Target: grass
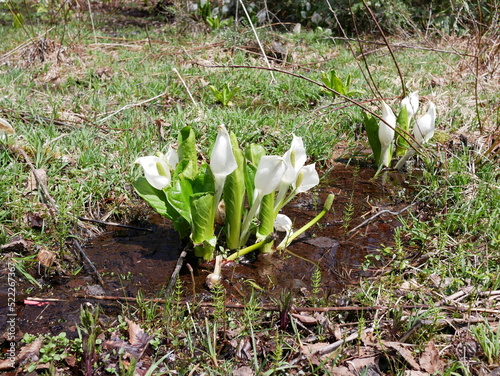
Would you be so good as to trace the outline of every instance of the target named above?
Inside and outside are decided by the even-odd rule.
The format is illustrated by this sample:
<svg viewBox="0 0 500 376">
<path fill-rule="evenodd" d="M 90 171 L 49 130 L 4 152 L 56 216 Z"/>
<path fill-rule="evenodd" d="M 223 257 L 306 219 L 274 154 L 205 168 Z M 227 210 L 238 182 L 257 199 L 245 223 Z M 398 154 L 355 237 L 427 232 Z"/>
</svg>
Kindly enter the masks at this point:
<svg viewBox="0 0 500 376">
<path fill-rule="evenodd" d="M 180 17 L 173 25 L 155 17 L 142 19 L 94 10 L 94 31 L 86 14 L 73 14 L 61 28 L 39 20 L 24 30 L 0 23 L 3 39 L 0 72 L 0 115 L 14 126 L 17 136 L 0 144 L 0 241 L 7 244 L 15 235 L 32 243 L 24 259 L 18 255 L 2 255 L 2 262 L 16 256 L 21 276 L 31 269 L 37 246 L 45 246 L 59 254 L 53 273 L 80 269 L 80 264 L 65 260 L 70 251 L 68 236 L 89 236 L 76 218 L 82 216 L 127 222 L 141 216 L 138 199 L 130 186 L 142 172 L 132 162 L 139 156 L 164 151 L 184 125 L 191 125 L 197 133 L 200 151 L 207 157 L 219 123 L 234 131 L 242 144 L 257 142 L 278 154 L 287 150 L 292 132 L 303 137 L 309 156 L 324 170 L 339 160 L 366 166 L 371 162 L 364 151 L 367 139 L 358 127 L 362 120 L 360 109 L 324 94 L 320 87 L 291 75 L 274 72 L 277 82 L 273 85 L 269 71 L 247 68 L 208 68 L 203 65 L 263 66 L 251 29 L 222 28 L 208 33 L 199 32 L 192 20 Z M 424 102 L 435 101 L 438 111 L 436 146 L 432 148 L 434 160 L 420 159 L 409 169 L 407 177 L 413 182 L 413 207 L 404 216 L 391 244 L 379 244 L 364 264 L 380 270 L 379 276 L 361 279 L 360 284 L 332 294 L 321 289 L 321 271 L 317 269 L 310 284 L 315 288 L 311 296 L 295 297 L 295 307 L 332 307 L 344 305 L 363 307 L 383 306 L 388 309 L 345 312 L 334 311 L 311 314 L 314 325 L 305 324 L 306 317 L 289 317 L 290 302 L 276 311 L 264 311 L 260 303 L 269 297 L 255 288 L 245 301 L 243 311 L 225 309 L 221 303 L 226 295 L 220 288 L 209 295 L 217 304 L 213 311 L 196 298 L 185 302 L 186 289 L 179 282 L 174 295 L 161 304 L 147 302 L 141 295 L 123 311 L 153 336 L 144 364 L 163 359 L 152 374 L 228 374 L 247 366 L 256 374 L 334 374 L 351 359 L 375 354 L 383 374 L 402 374 L 411 367 L 402 352 L 386 346 L 385 341 L 412 343 L 412 356 L 420 362 L 421 371 L 432 373 L 421 361 L 427 345 L 432 340 L 440 351 L 444 374 L 474 375 L 498 366 L 498 298 L 488 300 L 488 292 L 500 289 L 500 203 L 498 158 L 490 161 L 478 145 L 498 129 L 499 73 L 487 51 L 481 52 L 467 40 L 443 35 L 440 39 L 412 39 L 410 48 L 397 48 L 395 53 L 410 91 L 418 90 Z M 352 89 L 366 91 L 358 99 L 373 110 L 377 103 L 346 43 L 320 31 L 305 31 L 300 34 L 274 32 L 262 27 L 258 32 L 265 47 L 278 40 L 289 52 L 288 64 L 278 68 L 321 82 L 321 73 L 335 70 L 342 79 L 352 74 Z M 381 95 L 395 108 L 402 93 L 394 62 L 381 46 L 365 44 L 366 59 Z M 40 372 L 51 374 L 55 368 L 76 371 L 89 350 L 75 339 L 46 335 L 41 348 L 52 368 Z M 95 374 L 130 374 L 130 358 L 102 346 L 101 338 L 94 344 L 102 356 L 93 363 Z M 30 170 L 17 148 L 24 150 L 36 167 L 47 172 L 47 186 L 59 212 L 53 217 L 41 192 L 30 188 Z M 358 332 L 359 338 L 326 355 L 311 355 L 304 351 L 305 344 L 330 343 Z M 107 341 L 113 332 L 123 340 L 129 340 L 125 321 L 93 324 L 105 329 Z M 238 87 L 229 107 L 218 104 L 210 88 Z M 34 36 L 46 32 L 47 44 L 39 45 L 34 42 L 14 50 Z M 349 199 L 343 214 L 347 233 L 354 210 Z M 468 339 L 476 351 L 457 351 L 463 338 Z M 30 225 L 30 214 L 44 219 L 43 229 Z M 473 54 L 481 54 L 480 72 L 475 69 Z M 372 327 L 377 345 L 363 333 Z M 408 46 L 409 42 L 392 37 L 391 42 Z M 473 322 L 477 315 L 491 322 Z M 460 133 L 467 139 L 467 146 L 459 141 Z M 445 299 L 462 293 L 461 298 Z"/>
</svg>

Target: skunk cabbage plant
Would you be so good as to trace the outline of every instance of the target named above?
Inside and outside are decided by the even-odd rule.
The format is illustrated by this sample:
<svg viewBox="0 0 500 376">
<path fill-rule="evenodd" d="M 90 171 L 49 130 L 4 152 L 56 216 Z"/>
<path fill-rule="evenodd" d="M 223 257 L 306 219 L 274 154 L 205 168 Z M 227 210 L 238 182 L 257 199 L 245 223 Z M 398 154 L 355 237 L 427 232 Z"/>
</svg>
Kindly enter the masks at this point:
<svg viewBox="0 0 500 376">
<path fill-rule="evenodd" d="M 379 163 L 379 170 L 384 166 L 389 167 L 392 157 L 393 145 L 393 141 L 395 132 L 396 122 L 396 118 L 391 108 L 383 101 L 382 104 L 382 121 L 379 122 L 378 135 L 381 146 L 381 151 Z"/>
<path fill-rule="evenodd" d="M 412 92 L 406 97 L 401 101 L 401 108 L 399 113 L 397 117 L 396 124 L 397 133 L 395 141 L 396 145 L 396 155 L 401 156 L 405 154 L 405 153 L 410 147 L 409 143 L 406 141 L 404 136 L 408 136 L 410 131 L 411 127 L 412 120 L 418 109 L 419 105 L 419 99 L 418 92 Z"/>
<path fill-rule="evenodd" d="M 185 127 L 179 132 L 177 152 L 170 147 L 166 154 L 136 158 L 136 163 L 140 164 L 144 173 L 134 184 L 137 193 L 162 215 L 172 220 L 174 227 L 182 237 L 191 241 L 196 256 L 212 261 L 217 247 L 235 252 L 227 258 L 234 259 L 244 254 L 259 248 L 264 251 L 272 251 L 275 227 L 279 230 L 285 228 L 291 231 L 291 221 L 279 213 L 280 209 L 298 194 L 305 192 L 319 183 L 319 177 L 314 164 L 305 165 L 307 157 L 302 139 L 294 135 L 290 148 L 283 156 L 267 155 L 264 148 L 259 145 L 249 145 L 244 153 L 239 146 L 236 136 L 221 125 L 218 129 L 209 164 L 199 163 L 196 152 L 195 133 L 190 127 Z M 250 239 L 256 243 L 248 245 Z"/>
<path fill-rule="evenodd" d="M 416 120 L 413 130 L 413 136 L 417 144 L 407 151 L 403 157 L 399 160 L 395 168 L 400 169 L 405 164 L 407 160 L 413 156 L 418 148 L 426 144 L 433 137 L 435 129 L 436 112 L 436 108 L 434 103 L 430 102 L 427 113 L 422 116 Z"/>
</svg>

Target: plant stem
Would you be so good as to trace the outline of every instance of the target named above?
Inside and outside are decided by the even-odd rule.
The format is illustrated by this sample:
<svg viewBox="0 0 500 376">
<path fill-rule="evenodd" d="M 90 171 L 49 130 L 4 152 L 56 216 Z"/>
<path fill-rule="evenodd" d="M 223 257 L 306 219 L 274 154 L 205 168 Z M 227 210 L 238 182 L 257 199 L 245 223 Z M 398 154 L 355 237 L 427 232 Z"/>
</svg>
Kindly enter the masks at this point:
<svg viewBox="0 0 500 376">
<path fill-rule="evenodd" d="M 305 225 L 288 237 L 288 239 L 277 247 L 277 250 L 281 250 L 287 247 L 291 244 L 291 242 L 319 221 L 330 209 L 333 203 L 334 198 L 334 194 L 329 194 L 325 202 L 324 208 L 318 215 Z"/>
<path fill-rule="evenodd" d="M 263 240 L 259 242 L 247 247 L 240 250 L 239 250 L 228 257 L 225 259 L 228 261 L 233 261 L 237 259 L 237 258 L 241 256 L 249 253 L 260 248 L 264 245 L 274 240 L 274 234 L 270 234 Z"/>
</svg>

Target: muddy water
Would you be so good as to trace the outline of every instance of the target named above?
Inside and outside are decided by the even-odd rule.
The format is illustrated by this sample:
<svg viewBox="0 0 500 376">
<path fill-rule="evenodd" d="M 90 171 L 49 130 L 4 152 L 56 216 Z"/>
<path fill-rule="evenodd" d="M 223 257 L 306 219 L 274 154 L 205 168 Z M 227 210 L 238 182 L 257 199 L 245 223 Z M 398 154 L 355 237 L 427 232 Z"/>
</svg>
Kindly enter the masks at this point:
<svg viewBox="0 0 500 376">
<path fill-rule="evenodd" d="M 382 245 L 388 246 L 392 245 L 392 232 L 399 223 L 391 214 L 384 214 L 356 231 L 348 232 L 378 211 L 385 209 L 398 210 L 406 205 L 400 197 L 406 187 L 401 175 L 390 173 L 383 184 L 381 176 L 373 180 L 374 170 L 336 164 L 314 192 L 298 196 L 286 209 L 285 213 L 293 220 L 295 230 L 305 224 L 320 211 L 327 195 L 335 193 L 334 209 L 316 225 L 289 247 L 290 252 L 251 256 L 240 263 L 225 266 L 222 271 L 228 299 L 233 302 L 241 303 L 251 290 L 250 280 L 265 291 L 268 298 L 278 297 L 285 287 L 296 294 L 306 294 L 311 286 L 311 277 L 318 264 L 321 271 L 323 291 L 339 292 L 358 282 L 364 275 L 360 267 L 366 255 L 373 252 Z M 98 295 L 135 297 L 140 289 L 148 297 L 161 297 L 182 247 L 181 243 L 169 221 L 151 212 L 147 226 L 151 231 L 111 228 L 98 237 L 87 242 L 84 249 L 99 271 L 105 283 L 102 289 L 89 274 L 83 271 L 75 276 L 54 277 L 43 291 L 29 293 L 32 295 L 61 299 L 42 306 L 26 305 L 23 300 L 28 294 L 19 290 L 17 308 L 19 333 L 27 332 L 34 333 L 46 332 L 57 333 L 63 330 L 74 332 L 78 317 L 80 304 L 86 301 L 100 304 L 108 315 L 113 316 L 121 312 L 121 306 L 112 300 L 81 299 L 79 295 Z M 196 293 L 199 297 L 209 299 L 210 294 L 203 282 L 211 271 L 212 265 L 197 264 L 195 259 L 187 259 L 193 270 L 192 275 L 185 266 L 180 275 L 187 299 Z M 7 300 L 0 290 L 0 301 Z"/>
</svg>

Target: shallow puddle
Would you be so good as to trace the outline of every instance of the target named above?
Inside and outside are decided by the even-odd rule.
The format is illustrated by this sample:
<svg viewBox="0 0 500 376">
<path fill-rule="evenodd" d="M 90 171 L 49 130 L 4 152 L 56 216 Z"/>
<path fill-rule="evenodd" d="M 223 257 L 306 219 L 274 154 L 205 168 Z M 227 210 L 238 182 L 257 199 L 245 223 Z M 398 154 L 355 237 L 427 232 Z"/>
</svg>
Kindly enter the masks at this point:
<svg viewBox="0 0 500 376">
<path fill-rule="evenodd" d="M 365 257 L 383 245 L 392 246 L 392 231 L 400 223 L 390 214 L 383 214 L 355 231 L 348 232 L 377 212 L 384 209 L 398 210 L 405 206 L 404 200 L 399 198 L 407 187 L 403 175 L 392 172 L 385 177 L 387 182 L 382 183 L 383 176 L 373 180 L 374 170 L 336 164 L 315 192 L 299 195 L 284 211 L 294 222 L 294 228 L 298 229 L 321 211 L 327 194 L 335 193 L 334 208 L 316 225 L 289 247 L 290 252 L 252 256 L 242 262 L 224 267 L 222 272 L 228 300 L 241 304 L 256 285 L 264 290 L 267 299 L 278 297 L 285 288 L 296 294 L 306 294 L 311 288 L 311 277 L 318 264 L 322 277 L 322 287 L 324 291 L 340 292 L 357 283 L 363 275 L 361 267 Z M 25 296 L 17 295 L 18 326 L 21 332 L 37 333 L 44 332 L 58 333 L 63 330 L 74 331 L 78 321 L 80 305 L 85 301 L 99 303 L 109 316 L 117 315 L 122 309 L 114 300 L 81 299 L 81 295 L 100 295 L 122 297 L 135 297 L 140 289 L 146 297 L 161 298 L 182 248 L 181 242 L 169 221 L 151 212 L 147 225 L 151 232 L 132 229 L 111 228 L 98 237 L 87 242 L 83 249 L 96 266 L 104 281 L 103 288 L 96 283 L 91 276 L 83 271 L 75 276 L 61 276 L 51 281 L 52 286 L 37 295 L 61 300 L 38 306 L 23 304 Z M 189 298 L 194 294 L 209 299 L 210 295 L 204 283 L 207 275 L 212 271 L 210 265 L 196 264 L 196 260 L 187 259 L 193 269 L 192 275 L 185 266 L 181 273 L 185 297 Z M 5 292 L 0 290 L 1 307 L 7 299 Z"/>
</svg>

